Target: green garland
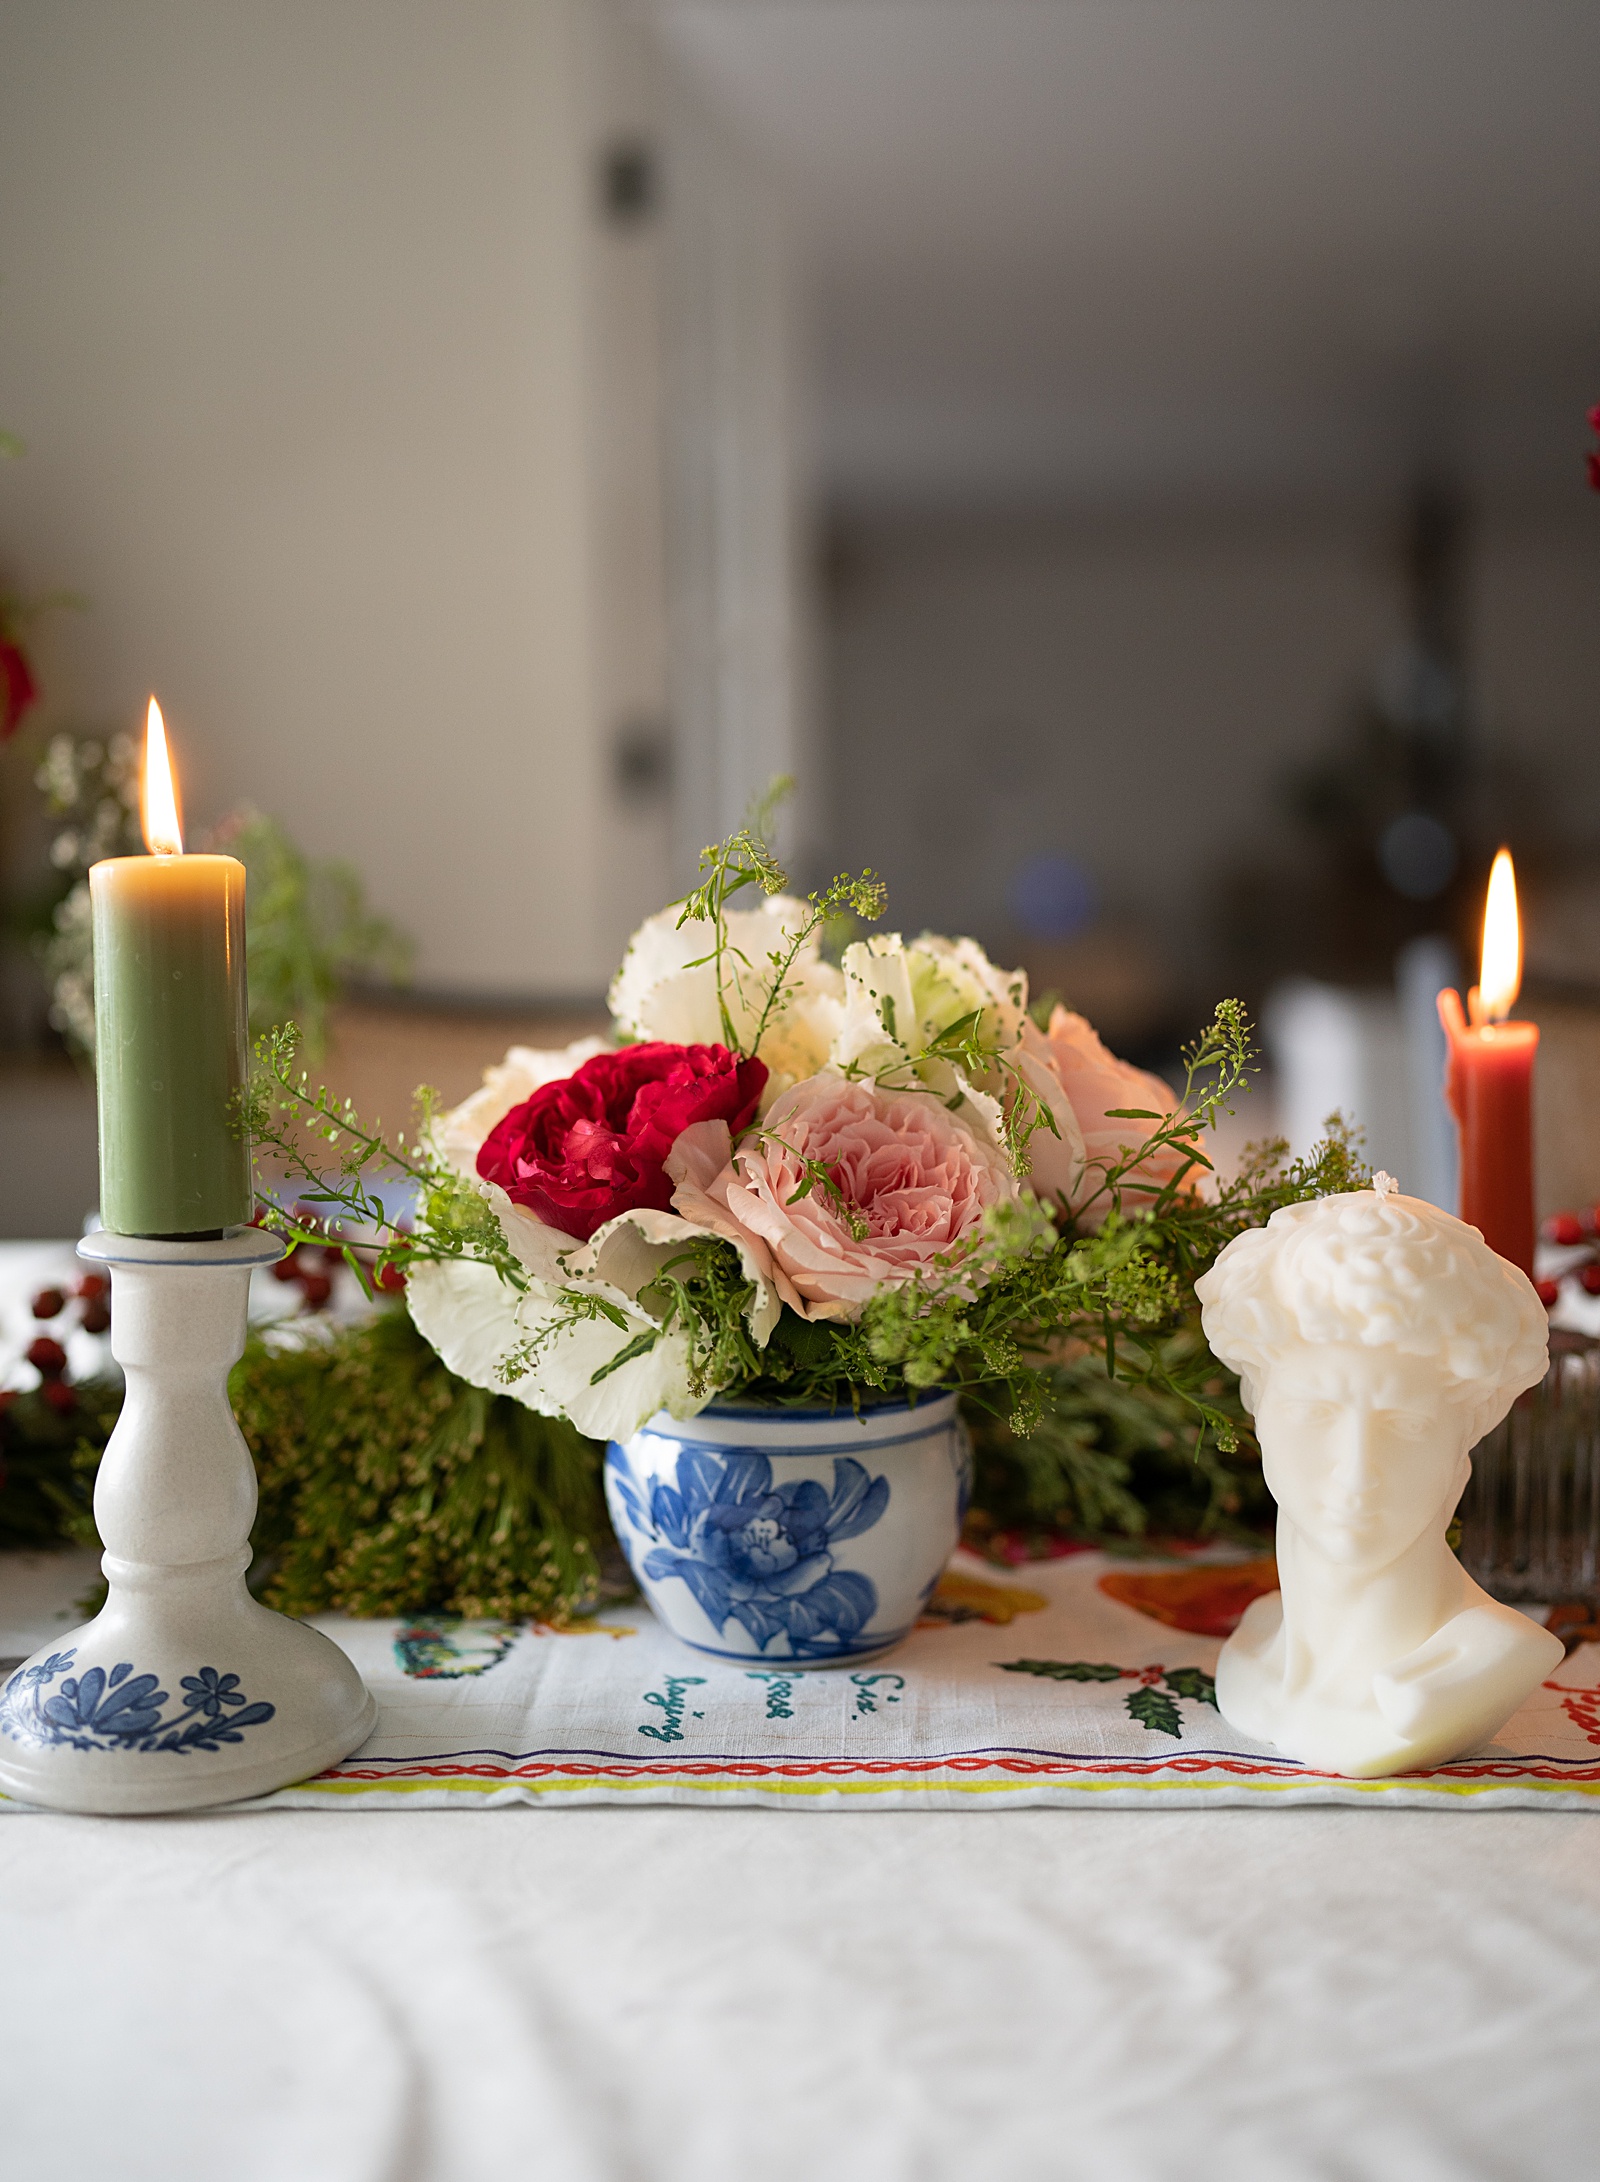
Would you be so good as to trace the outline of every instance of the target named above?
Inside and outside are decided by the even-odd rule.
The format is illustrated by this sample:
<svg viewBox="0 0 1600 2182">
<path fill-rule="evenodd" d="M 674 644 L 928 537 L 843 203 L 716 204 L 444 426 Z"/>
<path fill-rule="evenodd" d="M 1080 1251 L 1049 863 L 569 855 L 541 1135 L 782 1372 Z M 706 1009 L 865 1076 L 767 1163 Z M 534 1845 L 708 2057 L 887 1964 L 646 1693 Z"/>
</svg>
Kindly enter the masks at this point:
<svg viewBox="0 0 1600 2182">
<path fill-rule="evenodd" d="M 88 1514 L 89 1489 L 84 1481 L 83 1456 L 95 1466 L 122 1406 L 122 1385 L 107 1379 L 91 1379 L 72 1386 L 73 1407 L 65 1412 L 52 1406 L 43 1387 L 0 1395 L 0 1550 L 54 1549 L 67 1542 L 98 1544 Z M 83 1523 L 89 1519 L 88 1537 L 83 1538 Z"/>
<path fill-rule="evenodd" d="M 1167 1338 L 1163 1361 L 1167 1377 L 1180 1384 L 1195 1367 L 1207 1371 L 1205 1389 L 1213 1415 L 1232 1419 L 1231 1445 L 1225 1448 L 1199 1424 L 1190 1402 L 1147 1379 L 1130 1383 L 1107 1373 L 1103 1355 L 1092 1350 L 1053 1370 L 1047 1404 L 1029 1436 L 1020 1438 L 996 1411 L 969 1402 L 965 1409 L 975 1448 L 974 1504 L 967 1524 L 967 1544 L 1002 1558 L 1039 1554 L 1063 1538 L 1113 1545 L 1153 1537 L 1227 1537 L 1256 1542 L 1271 1519 L 1272 1505 L 1261 1474 L 1259 1454 L 1232 1375 L 1221 1370 L 1205 1349 L 1195 1313 Z"/>
<path fill-rule="evenodd" d="M 468 1616 L 566 1621 L 596 1604 L 602 1551 L 610 1538 L 600 1485 L 600 1450 L 562 1421 L 536 1415 L 510 1398 L 471 1387 L 448 1371 L 399 1308 L 388 1307 L 362 1326 L 337 1332 L 327 1344 L 276 1351 L 255 1340 L 232 1375 L 230 1394 L 260 1479 L 253 1582 L 266 1604 L 296 1615 L 332 1610 L 363 1616 L 441 1611 Z"/>
</svg>

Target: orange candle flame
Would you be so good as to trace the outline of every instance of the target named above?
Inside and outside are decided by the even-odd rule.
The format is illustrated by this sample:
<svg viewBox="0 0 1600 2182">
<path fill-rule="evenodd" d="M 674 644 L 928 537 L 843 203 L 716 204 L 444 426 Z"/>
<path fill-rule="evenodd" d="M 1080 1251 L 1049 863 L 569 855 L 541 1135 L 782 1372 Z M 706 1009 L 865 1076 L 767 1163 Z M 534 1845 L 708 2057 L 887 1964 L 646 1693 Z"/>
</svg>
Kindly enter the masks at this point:
<svg viewBox="0 0 1600 2182">
<path fill-rule="evenodd" d="M 141 822 L 147 850 L 154 856 L 183 855 L 183 840 L 176 784 L 171 766 L 162 712 L 153 695 L 148 708 L 146 750 L 141 785 Z"/>
<path fill-rule="evenodd" d="M 1522 973 L 1522 944 L 1513 864 L 1509 852 L 1502 847 L 1493 862 L 1486 900 L 1479 985 L 1472 996 L 1474 1024 L 1505 1022 L 1518 995 Z"/>
</svg>

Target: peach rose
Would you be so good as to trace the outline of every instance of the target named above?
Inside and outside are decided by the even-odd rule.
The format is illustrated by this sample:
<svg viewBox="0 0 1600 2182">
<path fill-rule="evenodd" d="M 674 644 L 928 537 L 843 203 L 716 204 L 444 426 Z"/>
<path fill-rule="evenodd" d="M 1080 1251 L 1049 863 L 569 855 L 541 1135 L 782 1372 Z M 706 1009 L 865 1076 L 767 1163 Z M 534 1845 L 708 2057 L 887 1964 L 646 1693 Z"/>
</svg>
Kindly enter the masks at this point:
<svg viewBox="0 0 1600 2182">
<path fill-rule="evenodd" d="M 1053 1087 L 1066 1099 L 1076 1126 L 1058 1140 L 1042 1129 L 1035 1132 L 1029 1147 L 1033 1165 L 1029 1182 L 1042 1197 L 1062 1196 L 1086 1225 L 1099 1225 L 1110 1206 L 1104 1191 L 1104 1173 L 1153 1132 L 1157 1122 L 1112 1117 L 1108 1109 L 1142 1108 L 1164 1116 L 1177 1104 L 1172 1089 L 1157 1077 L 1113 1056 L 1084 1017 L 1057 1005 L 1043 1034 L 1031 1021 L 1026 1024 L 1017 1065 L 1025 1080 L 1046 1099 L 1061 1119 Z M 1144 1160 L 1123 1179 L 1125 1198 L 1134 1203 L 1153 1196 L 1184 1166 L 1183 1154 L 1164 1146 Z"/>
<path fill-rule="evenodd" d="M 807 1079 L 784 1094 L 706 1191 L 740 1228 L 767 1246 L 779 1295 L 810 1320 L 855 1320 L 876 1291 L 904 1283 L 977 1233 L 988 1207 L 1017 1197 L 1017 1185 L 999 1148 L 980 1140 L 930 1094 L 888 1093 L 830 1075 Z M 797 1200 L 806 1177 L 805 1160 L 821 1164 L 840 1195 L 818 1184 Z"/>
</svg>

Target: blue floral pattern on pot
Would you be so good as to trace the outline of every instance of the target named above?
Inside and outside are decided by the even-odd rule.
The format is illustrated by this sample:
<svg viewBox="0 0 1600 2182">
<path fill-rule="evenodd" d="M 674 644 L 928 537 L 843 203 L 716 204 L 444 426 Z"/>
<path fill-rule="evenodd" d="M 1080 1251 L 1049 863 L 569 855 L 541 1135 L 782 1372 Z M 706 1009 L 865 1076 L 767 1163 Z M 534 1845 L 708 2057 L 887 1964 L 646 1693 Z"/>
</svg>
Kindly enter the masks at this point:
<svg viewBox="0 0 1600 2182">
<path fill-rule="evenodd" d="M 850 1652 L 878 1607 L 878 1591 L 869 1577 L 834 1565 L 833 1547 L 875 1526 L 890 1503 L 890 1483 L 851 1457 L 834 1458 L 832 1493 L 814 1478 L 774 1484 L 771 1462 L 761 1452 L 736 1450 L 720 1455 L 703 1448 L 686 1448 L 679 1463 L 677 1486 L 656 1479 L 646 1495 L 614 1443 L 607 1456 L 611 1479 L 637 1532 L 666 1541 L 645 1554 L 641 1574 L 653 1580 L 680 1578 L 719 1632 L 736 1622 L 764 1650 L 776 1636 L 786 1636 L 791 1656 L 818 1658 Z"/>
<path fill-rule="evenodd" d="M 0 1693 L 0 1729 L 26 1747 L 68 1746 L 81 1751 L 216 1752 L 223 1744 L 243 1741 L 243 1731 L 273 1719 L 276 1708 L 269 1702 L 248 1700 L 239 1686 L 239 1676 L 206 1666 L 180 1680 L 184 1695 L 175 1713 L 163 1714 L 170 1697 L 152 1673 L 135 1674 L 129 1661 L 68 1676 L 76 1655 L 71 1648 L 15 1673 Z M 40 1693 L 59 1680 L 61 1686 L 45 1697 Z"/>
</svg>

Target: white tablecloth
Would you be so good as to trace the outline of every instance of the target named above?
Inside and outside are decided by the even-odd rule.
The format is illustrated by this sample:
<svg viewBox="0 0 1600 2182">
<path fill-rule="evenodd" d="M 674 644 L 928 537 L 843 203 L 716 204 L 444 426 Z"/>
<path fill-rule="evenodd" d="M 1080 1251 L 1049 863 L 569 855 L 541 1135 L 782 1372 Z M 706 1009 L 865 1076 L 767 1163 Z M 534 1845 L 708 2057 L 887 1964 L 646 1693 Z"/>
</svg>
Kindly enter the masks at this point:
<svg viewBox="0 0 1600 2182">
<path fill-rule="evenodd" d="M 1593 2172 L 1600 2043 L 1600 1831 L 1586 1815 L 1323 1809 L 807 1814 L 606 1807 L 485 1813 L 280 1811 L 115 1821 L 35 1815 L 0 1828 L 0 2173 L 32 2182 L 478 2182 L 502 2174 L 576 2182 L 924 2182 L 1369 2177 L 1375 2182 L 1546 2181 Z"/>
<path fill-rule="evenodd" d="M 1574 2177 L 1594 2172 L 1600 1836 L 1584 1816 L 1311 1810 L 798 1816 L 765 1811 L 513 1810 L 490 1815 L 273 1813 L 175 1820 L 34 1819 L 0 1828 L 1 2167 L 22 2182 L 481 2182 L 492 2176 L 747 2182 L 752 2178 L 1014 2178 L 1371 2177 L 1375 2182 Z"/>
</svg>

